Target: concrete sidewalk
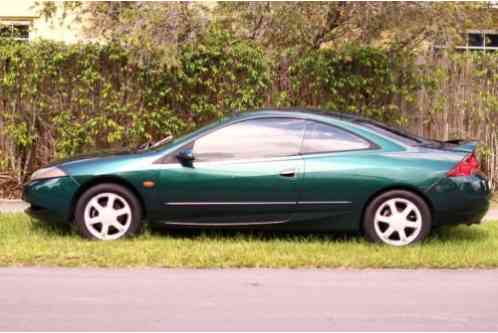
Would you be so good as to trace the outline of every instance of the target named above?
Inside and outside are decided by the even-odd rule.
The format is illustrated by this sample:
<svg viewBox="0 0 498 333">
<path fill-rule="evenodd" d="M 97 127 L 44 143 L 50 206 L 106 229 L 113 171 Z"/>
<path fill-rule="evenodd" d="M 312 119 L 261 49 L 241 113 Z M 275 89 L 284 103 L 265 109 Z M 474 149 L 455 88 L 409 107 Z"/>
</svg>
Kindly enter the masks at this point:
<svg viewBox="0 0 498 333">
<path fill-rule="evenodd" d="M 0 213 L 12 213 L 21 212 L 25 210 L 29 205 L 25 202 L 21 200 L 6 200 L 2 199 L 1 201 L 0 199 Z"/>
<path fill-rule="evenodd" d="M 488 221 L 498 221 L 498 208 L 491 208 L 487 213 L 484 219 Z"/>
</svg>

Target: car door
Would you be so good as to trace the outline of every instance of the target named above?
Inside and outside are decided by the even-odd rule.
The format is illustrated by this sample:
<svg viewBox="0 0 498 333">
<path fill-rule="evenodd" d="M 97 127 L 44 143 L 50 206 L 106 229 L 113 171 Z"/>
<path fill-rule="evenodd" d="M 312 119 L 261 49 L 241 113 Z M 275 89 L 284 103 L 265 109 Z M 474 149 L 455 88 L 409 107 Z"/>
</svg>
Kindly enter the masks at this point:
<svg viewBox="0 0 498 333">
<path fill-rule="evenodd" d="M 333 223 L 335 228 L 340 228 L 341 223 L 351 223 L 352 216 L 356 213 L 361 214 L 360 197 L 369 193 L 366 189 L 370 181 L 368 169 L 370 168 L 369 159 L 378 147 L 367 140 L 351 132 L 333 125 L 314 121 L 308 121 L 301 151 L 305 164 L 305 174 L 300 185 L 301 192 L 299 198 L 298 211 L 295 216 L 296 221 L 305 219 L 316 220 L 324 219 L 328 223 Z"/>
<path fill-rule="evenodd" d="M 238 225 L 283 223 L 289 220 L 296 207 L 298 195 L 297 184 L 303 173 L 304 163 L 299 151 L 304 133 L 305 121 L 301 119 L 276 117 L 251 119 L 225 125 L 187 144 L 181 148 L 183 154 L 187 153 L 194 160 L 181 162 L 173 158 L 173 163 L 165 164 L 160 172 L 158 192 L 163 206 L 160 219 L 170 224 Z"/>
</svg>

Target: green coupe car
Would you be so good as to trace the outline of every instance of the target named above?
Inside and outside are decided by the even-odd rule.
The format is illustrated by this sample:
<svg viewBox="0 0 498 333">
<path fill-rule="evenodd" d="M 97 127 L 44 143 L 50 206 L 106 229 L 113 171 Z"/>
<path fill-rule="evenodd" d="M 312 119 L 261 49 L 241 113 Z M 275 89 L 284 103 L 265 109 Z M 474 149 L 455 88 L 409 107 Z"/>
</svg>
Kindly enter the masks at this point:
<svg viewBox="0 0 498 333">
<path fill-rule="evenodd" d="M 24 199 L 31 204 L 27 212 L 34 216 L 72 223 L 83 237 L 100 240 L 114 240 L 137 234 L 145 222 L 179 227 L 273 229 L 292 231 L 358 231 L 371 241 L 397 246 L 407 245 L 424 239 L 434 226 L 479 223 L 489 207 L 490 189 L 488 180 L 480 170 L 474 151 L 476 143 L 459 141 L 444 142 L 425 139 L 368 119 L 341 114 L 325 113 L 309 110 L 280 110 L 269 109 L 232 115 L 175 140 L 169 138 L 124 152 L 81 157 L 56 163 L 35 172 L 24 189 Z"/>
</svg>

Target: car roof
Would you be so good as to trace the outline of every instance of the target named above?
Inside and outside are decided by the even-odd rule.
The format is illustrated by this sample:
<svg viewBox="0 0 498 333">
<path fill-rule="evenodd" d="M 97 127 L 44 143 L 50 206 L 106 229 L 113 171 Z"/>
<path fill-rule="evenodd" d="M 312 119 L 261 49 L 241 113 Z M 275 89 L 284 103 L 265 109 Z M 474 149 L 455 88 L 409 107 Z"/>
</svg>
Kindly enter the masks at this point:
<svg viewBox="0 0 498 333">
<path fill-rule="evenodd" d="M 324 118 L 328 120 L 334 119 L 335 120 L 339 120 L 351 122 L 357 121 L 360 122 L 375 122 L 373 120 L 353 114 L 347 113 L 332 112 L 314 108 L 263 108 L 250 111 L 240 112 L 235 111 L 233 116 L 243 117 L 264 116 L 286 116 L 308 118 L 313 119 Z"/>
<path fill-rule="evenodd" d="M 315 108 L 298 108 L 263 108 L 251 111 L 241 112 L 234 112 L 233 116 L 245 118 L 260 117 L 282 116 L 297 117 L 305 119 L 311 119 L 320 121 L 337 123 L 338 122 L 349 127 L 352 126 L 354 127 L 359 126 L 365 129 L 364 125 L 370 124 L 403 136 L 408 136 L 418 141 L 423 142 L 428 140 L 424 138 L 410 133 L 403 129 L 385 124 L 385 123 L 350 113 L 345 113 L 326 111 Z M 391 137 L 390 140 L 394 140 Z"/>
<path fill-rule="evenodd" d="M 393 131 L 402 132 L 406 132 L 406 131 L 393 127 L 381 122 L 354 114 L 326 111 L 315 108 L 263 108 L 255 110 L 242 112 L 235 111 L 232 115 L 233 118 L 271 117 L 274 116 L 283 117 L 281 116 L 297 117 L 306 119 L 310 119 L 328 122 L 332 121 L 335 122 L 344 122 L 349 125 L 358 125 L 371 124 Z"/>
</svg>

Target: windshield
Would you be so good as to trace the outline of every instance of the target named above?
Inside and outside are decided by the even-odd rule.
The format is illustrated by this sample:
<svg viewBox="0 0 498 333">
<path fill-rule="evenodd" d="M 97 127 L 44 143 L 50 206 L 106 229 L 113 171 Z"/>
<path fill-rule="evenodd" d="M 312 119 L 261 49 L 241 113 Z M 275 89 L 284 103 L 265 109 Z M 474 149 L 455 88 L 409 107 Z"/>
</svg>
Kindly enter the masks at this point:
<svg viewBox="0 0 498 333">
<path fill-rule="evenodd" d="M 175 145 L 180 144 L 187 141 L 201 133 L 209 130 L 233 118 L 231 117 L 225 117 L 209 124 L 204 126 L 203 126 L 194 131 L 179 137 L 163 143 L 159 142 L 153 145 L 148 149 L 153 150 L 161 150 L 165 148 L 170 145 Z"/>
</svg>

